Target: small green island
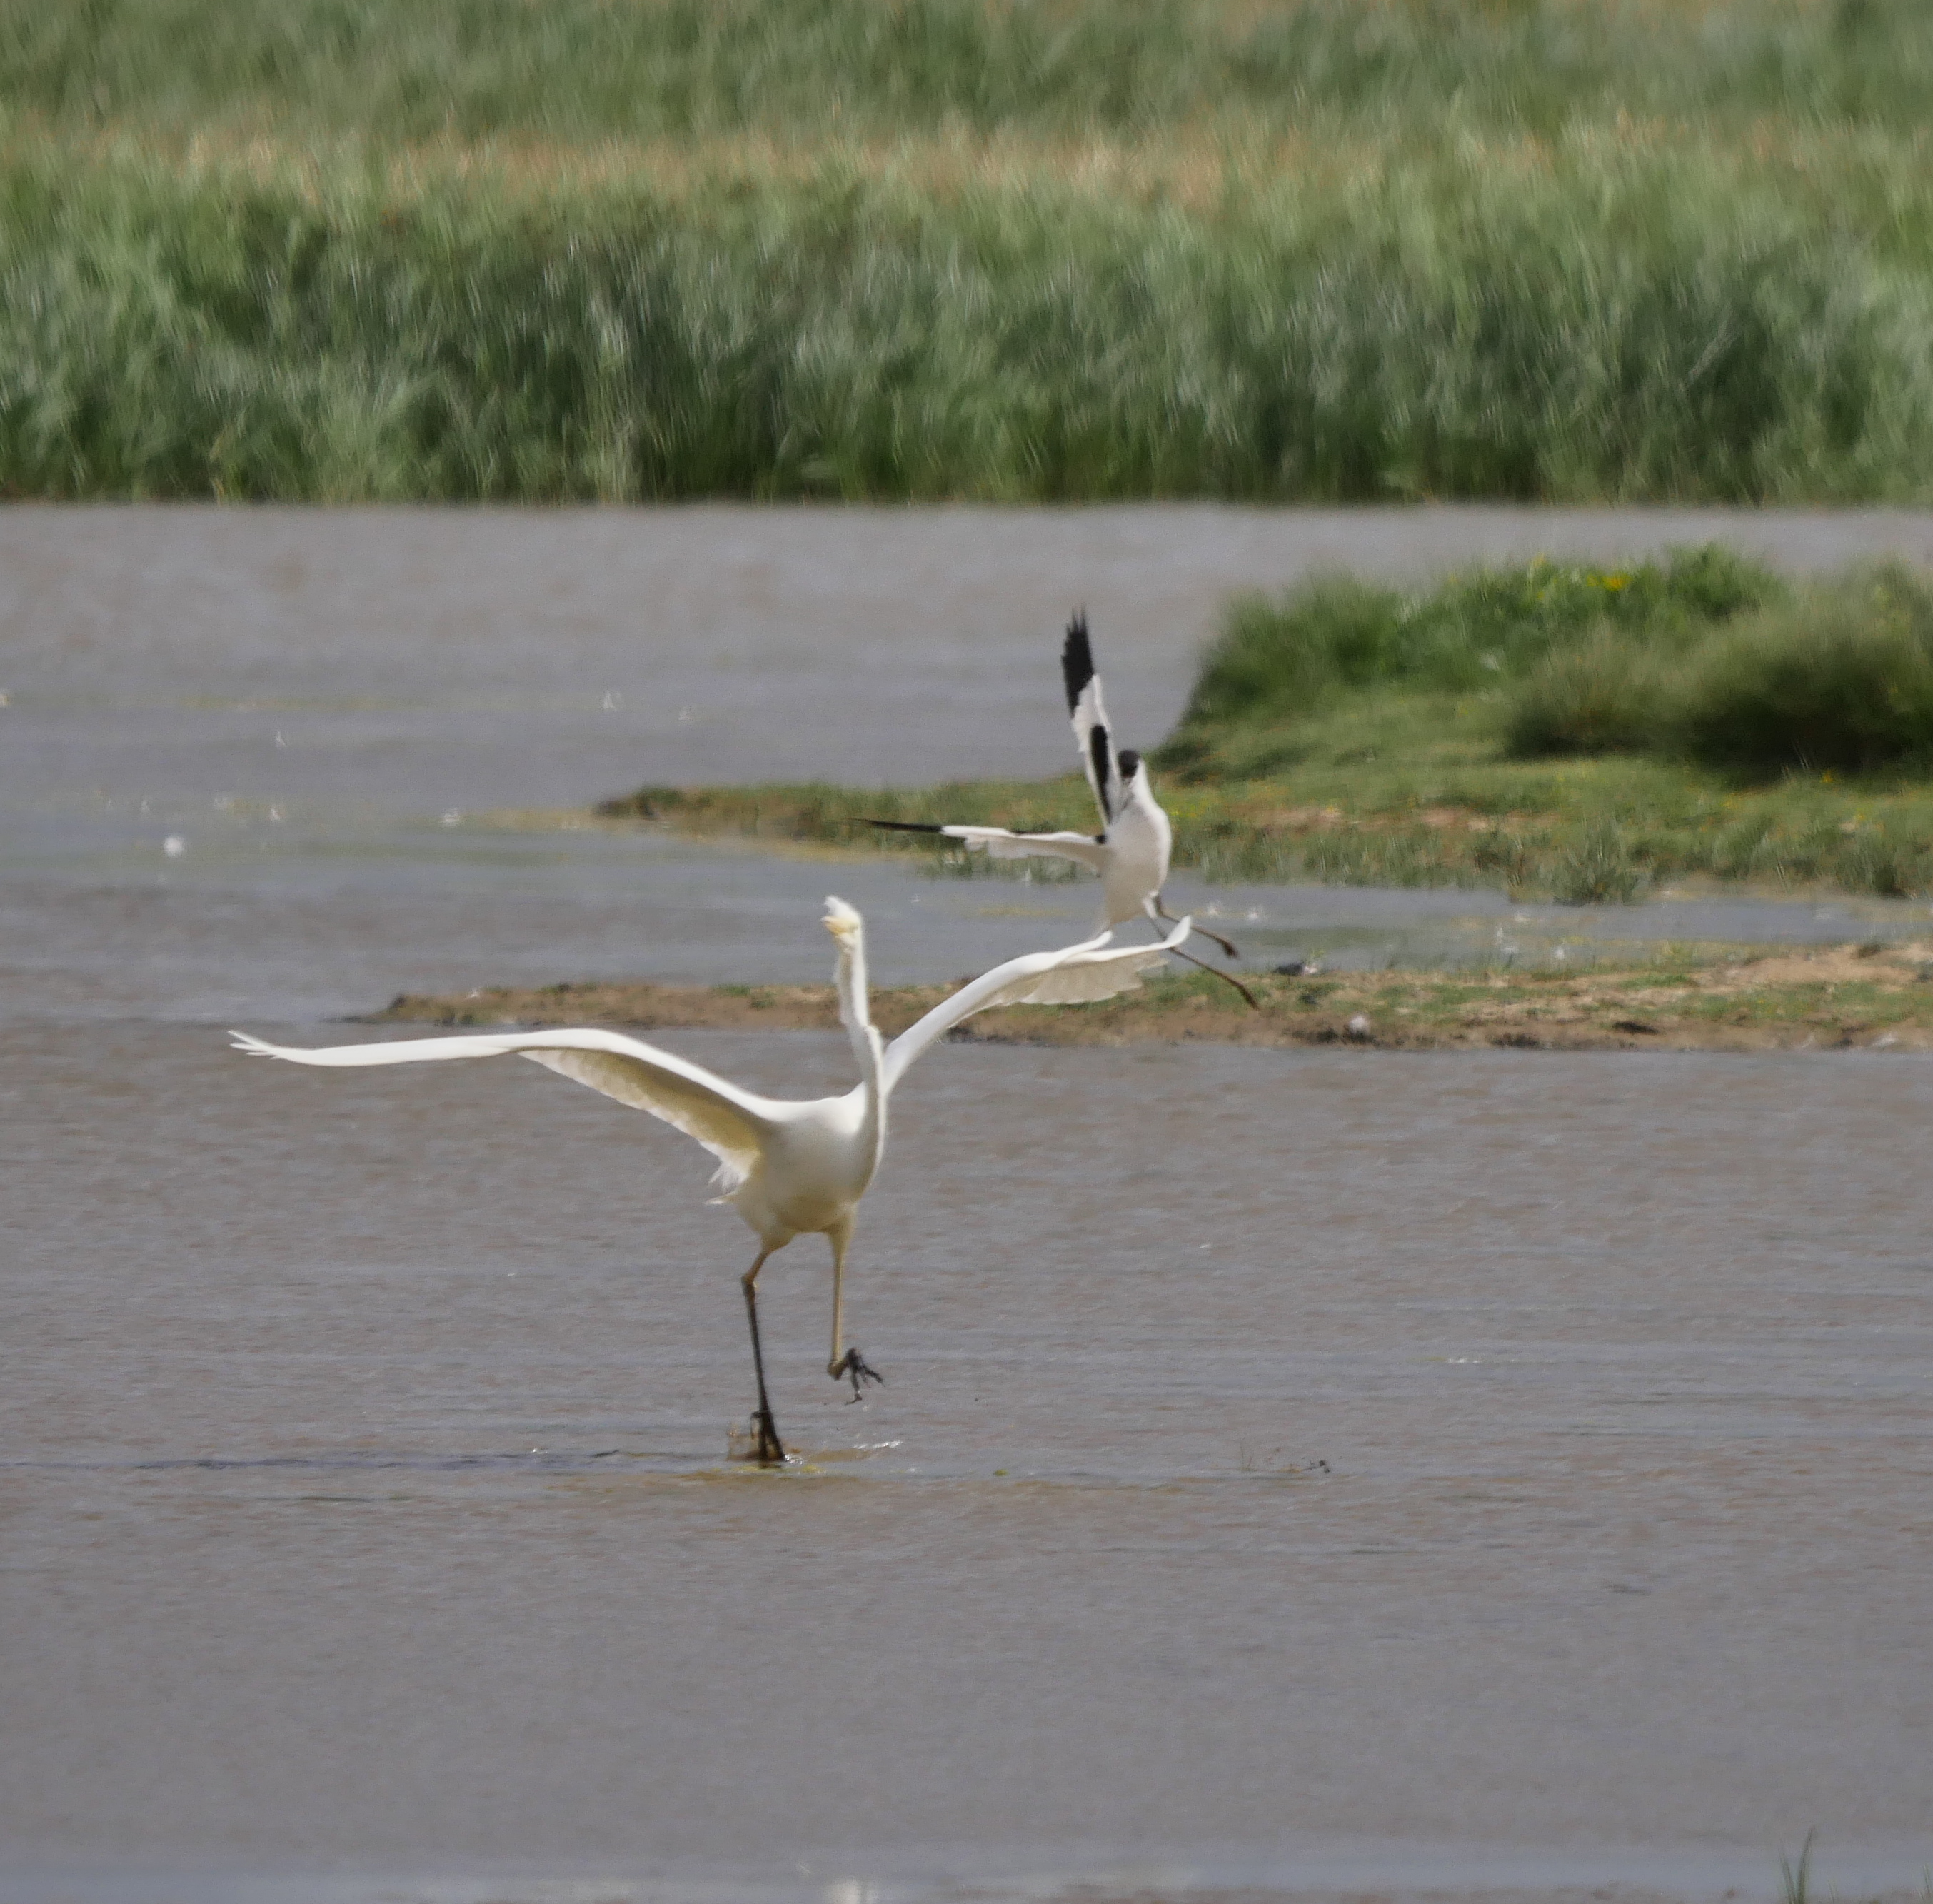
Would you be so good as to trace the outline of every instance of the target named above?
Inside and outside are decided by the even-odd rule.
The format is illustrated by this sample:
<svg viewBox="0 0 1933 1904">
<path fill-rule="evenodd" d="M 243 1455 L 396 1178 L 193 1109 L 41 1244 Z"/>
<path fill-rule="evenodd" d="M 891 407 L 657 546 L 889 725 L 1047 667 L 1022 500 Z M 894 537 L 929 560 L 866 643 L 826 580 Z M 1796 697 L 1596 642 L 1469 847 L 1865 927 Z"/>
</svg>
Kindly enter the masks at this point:
<svg viewBox="0 0 1933 1904">
<path fill-rule="evenodd" d="M 1581 903 L 1631 901 L 1667 886 L 1912 897 L 1933 887 L 1933 588 L 1904 566 L 1874 565 L 1802 585 L 1714 545 L 1619 569 L 1553 559 L 1456 576 L 1408 594 L 1344 576 L 1231 604 L 1178 726 L 1152 756 L 1176 828 L 1177 861 L 1213 879 L 1499 887 L 1519 896 Z M 1825 949 L 1675 946 L 1634 958 L 1429 970 L 1246 972 L 1260 1011 L 1205 974 L 1177 973 L 1102 1006 L 991 1013 L 963 1036 L 1062 1045 L 1184 1040 L 1414 1048 L 1923 1048 L 1933 1043 L 1933 946 L 1875 941 Z M 600 807 L 605 821 L 807 842 L 855 853 L 927 854 L 935 871 L 964 877 L 1012 874 L 930 835 L 876 832 L 868 817 L 1081 826 L 1092 823 L 1086 783 L 1071 775 L 1047 783 L 968 783 L 888 794 L 824 785 L 639 790 Z M 837 1021 L 829 987 L 679 988 L 637 982 L 398 999 L 380 1017 L 447 1024 L 620 1023 L 642 1027 L 831 1027 Z M 943 987 L 881 994 L 877 1015 L 890 1033 L 936 1002 Z"/>
<path fill-rule="evenodd" d="M 1555 558 L 1453 576 L 1411 593 L 1337 576 L 1279 597 L 1232 602 L 1177 729 L 1151 754 L 1158 793 L 1175 823 L 1175 862 L 1213 880 L 1485 887 L 1576 904 L 1634 900 L 1664 886 L 1711 880 L 1778 894 L 1817 889 L 1903 898 L 1933 887 L 1933 587 L 1902 564 L 1872 565 L 1802 585 L 1714 544 L 1619 569 Z M 1048 783 L 973 782 L 889 793 L 820 784 L 687 789 L 647 786 L 600 808 L 606 819 L 654 821 L 683 832 L 821 841 L 862 851 L 934 853 L 946 870 L 973 876 L 1008 872 L 923 835 L 876 832 L 867 818 L 1084 827 L 1093 821 L 1086 784 L 1075 773 Z"/>
</svg>

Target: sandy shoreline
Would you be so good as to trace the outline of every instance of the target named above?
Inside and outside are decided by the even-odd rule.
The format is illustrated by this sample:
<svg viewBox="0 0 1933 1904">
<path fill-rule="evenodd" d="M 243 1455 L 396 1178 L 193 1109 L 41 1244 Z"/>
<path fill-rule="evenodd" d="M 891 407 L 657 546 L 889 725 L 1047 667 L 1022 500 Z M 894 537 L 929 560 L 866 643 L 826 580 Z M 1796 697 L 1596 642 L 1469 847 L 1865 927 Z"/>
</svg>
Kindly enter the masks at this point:
<svg viewBox="0 0 1933 1904">
<path fill-rule="evenodd" d="M 1260 1047 L 1335 1045 L 1388 1049 L 1933 1049 L 1933 948 L 1844 946 L 1817 952 L 1788 950 L 1582 970 L 1428 971 L 1243 975 L 1263 1006 L 1252 1012 L 1217 981 L 1196 976 L 1157 979 L 1142 991 L 1096 1006 L 1017 1008 L 984 1015 L 953 1035 L 972 1039 L 1062 1045 L 1119 1045 L 1198 1041 Z M 838 1020 L 830 985 L 696 987 L 636 981 L 479 989 L 461 995 L 401 995 L 367 1021 L 454 1026 L 603 1024 L 639 1028 L 834 1030 Z M 952 988 L 933 985 L 879 991 L 873 996 L 874 1018 L 888 1036 L 903 1029 Z"/>
</svg>

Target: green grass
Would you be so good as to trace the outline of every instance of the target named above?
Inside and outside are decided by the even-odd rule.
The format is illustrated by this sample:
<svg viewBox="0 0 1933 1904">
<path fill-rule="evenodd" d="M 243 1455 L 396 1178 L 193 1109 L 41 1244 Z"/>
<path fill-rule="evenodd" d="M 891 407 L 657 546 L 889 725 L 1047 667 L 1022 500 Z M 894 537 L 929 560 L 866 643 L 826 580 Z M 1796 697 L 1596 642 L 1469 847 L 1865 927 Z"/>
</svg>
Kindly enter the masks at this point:
<svg viewBox="0 0 1933 1904">
<path fill-rule="evenodd" d="M 1933 762 L 1933 593 L 1922 579 L 1895 566 L 1834 588 L 1809 590 L 1793 603 L 1750 618 L 1695 648 L 1661 686 L 1658 730 L 1651 742 L 1751 779 L 1793 771 L 1869 772 L 1907 763 L 1923 773 Z"/>
<path fill-rule="evenodd" d="M 1860 772 L 1933 765 L 1933 586 L 1901 564 L 1884 564 L 1793 590 L 1767 570 L 1713 546 L 1621 570 L 1547 562 L 1456 577 L 1420 595 L 1344 579 L 1317 583 L 1275 602 L 1255 597 L 1234 604 L 1225 633 L 1206 657 L 1180 726 L 1156 755 L 1159 765 L 1198 777 L 1213 756 L 1222 778 L 1295 756 L 1316 717 L 1350 697 L 1475 693 L 1495 704 L 1504 753 L 1518 759 L 1639 753 L 1696 763 L 1748 782 L 1823 771 Z"/>
<path fill-rule="evenodd" d="M 1441 115 L 1451 129 L 1557 135 L 1577 120 L 1694 119 L 1734 135 L 1778 123 L 1876 125 L 1916 132 L 1933 81 L 1933 38 L 1917 0 L 1520 0 L 1502 6 L 1457 0 L 92 0 L 65 8 L 10 0 L 0 3 L 0 105 L 83 123 L 131 120 L 189 126 L 271 123 L 395 141 L 526 133 L 573 140 L 775 131 L 819 137 L 832 120 L 875 134 L 950 123 L 979 131 L 1132 132 L 1216 120 L 1297 129 L 1318 116 L 1384 136 Z"/>
<path fill-rule="evenodd" d="M 1700 877 L 1787 891 L 1823 886 L 1894 898 L 1933 892 L 1933 592 L 1906 570 L 1884 568 L 1798 590 L 1721 549 L 1707 548 L 1625 570 L 1545 561 L 1454 577 L 1414 594 L 1336 578 L 1279 599 L 1234 603 L 1180 725 L 1153 756 L 1162 797 L 1175 821 L 1177 861 L 1219 880 L 1491 886 L 1577 903 L 1628 901 L 1664 883 Z M 1073 776 L 1042 786 L 992 782 L 885 793 L 827 787 L 642 790 L 606 808 L 693 830 L 841 841 L 866 850 L 925 852 L 936 873 L 994 877 L 1016 870 L 864 827 L 864 817 L 1067 826 L 1092 822 L 1086 786 Z M 1593 748 L 1587 713 L 1601 743 L 1607 654 L 1625 666 L 1616 749 Z M 1559 694 L 1573 663 L 1589 693 Z"/>
<path fill-rule="evenodd" d="M 1252 775 L 1274 753 L 1293 754 L 1312 718 L 1350 694 L 1495 692 L 1505 753 L 1520 759 L 1641 752 L 1696 763 L 1748 781 L 1825 770 L 1858 772 L 1933 764 L 1933 587 L 1904 565 L 1889 563 L 1793 591 L 1767 570 L 1713 546 L 1619 570 L 1545 562 L 1455 578 L 1420 596 L 1344 579 L 1315 584 L 1276 602 L 1253 597 L 1234 604 L 1226 630 L 1206 658 L 1180 726 L 1157 755 L 1161 765 L 1191 774 L 1218 753 L 1223 777 L 1239 766 Z"/>
<path fill-rule="evenodd" d="M 1204 660 L 1177 735 L 1165 745 L 1164 765 L 1184 764 L 1191 735 L 1274 725 L 1302 717 L 1345 693 L 1381 687 L 1479 691 L 1577 651 L 1585 637 L 1601 631 L 1626 648 L 1683 648 L 1702 631 L 1785 598 L 1785 585 L 1770 571 L 1715 545 L 1622 569 L 1544 561 L 1456 576 L 1420 595 L 1343 577 L 1321 580 L 1277 601 L 1250 596 L 1233 604 L 1225 631 Z"/>
<path fill-rule="evenodd" d="M 1622 570 L 1546 561 L 1456 577 L 1416 594 L 1342 581 L 1234 605 L 1222 638 L 1207 656 L 1183 723 L 1154 757 L 1183 782 L 1220 796 L 1222 836 L 1192 846 L 1198 864 L 1230 874 L 1264 877 L 1292 850 L 1304 868 L 1335 878 L 1436 882 L 1490 872 L 1502 883 L 1577 901 L 1630 899 L 1656 880 L 1696 874 L 1902 895 L 1933 886 L 1933 589 L 1897 564 L 1796 588 L 1720 548 L 1709 547 Z M 1278 824 L 1240 819 L 1276 801 Z"/>
<path fill-rule="evenodd" d="M 634 500 L 710 496 L 1045 499 L 1202 495 L 1278 501 L 1476 495 L 1574 500 L 1924 500 L 1933 490 L 1933 187 L 1922 122 L 1933 68 L 1933 12 L 1904 0 L 1774 0 L 1733 6 L 1288 0 L 1277 5 L 882 0 L 99 0 L 64 8 L 0 0 L 0 492 L 18 495 Z"/>
</svg>

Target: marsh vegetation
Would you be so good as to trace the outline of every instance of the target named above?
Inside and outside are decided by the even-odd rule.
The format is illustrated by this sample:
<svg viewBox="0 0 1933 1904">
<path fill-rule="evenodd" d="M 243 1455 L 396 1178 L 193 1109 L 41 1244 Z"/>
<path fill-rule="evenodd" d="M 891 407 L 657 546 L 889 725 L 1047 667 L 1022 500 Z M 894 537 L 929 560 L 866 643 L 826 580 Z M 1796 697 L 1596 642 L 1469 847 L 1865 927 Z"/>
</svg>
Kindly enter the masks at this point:
<svg viewBox="0 0 1933 1904">
<path fill-rule="evenodd" d="M 1933 18 L 1910 0 L 1469 8 L 1419 0 L 1156 0 L 987 6 L 976 0 L 639 1 L 425 0 L 401 12 L 368 0 L 175 0 L 59 8 L 0 0 L 0 485 L 16 495 L 636 499 L 699 497 L 1923 498 L 1933 464 L 1933 176 L 1923 162 Z"/>
</svg>

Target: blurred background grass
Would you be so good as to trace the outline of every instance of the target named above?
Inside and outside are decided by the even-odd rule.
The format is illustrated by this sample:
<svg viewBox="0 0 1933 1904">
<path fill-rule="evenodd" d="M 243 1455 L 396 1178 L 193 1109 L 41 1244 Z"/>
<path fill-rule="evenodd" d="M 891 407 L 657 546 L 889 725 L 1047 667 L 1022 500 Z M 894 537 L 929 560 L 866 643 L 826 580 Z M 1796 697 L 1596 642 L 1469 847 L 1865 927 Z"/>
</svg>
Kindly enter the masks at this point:
<svg viewBox="0 0 1933 1904">
<path fill-rule="evenodd" d="M 1925 500 L 1933 488 L 1933 221 L 1924 107 L 1933 78 L 1933 9 L 1910 0 L 1763 0 L 1735 5 L 1548 0 L 90 0 L 58 8 L 0 0 L 0 487 L 14 495 L 641 499 L 723 496 L 1054 499 L 1206 495 L 1282 501 L 1483 496 L 1565 500 Z"/>
</svg>

